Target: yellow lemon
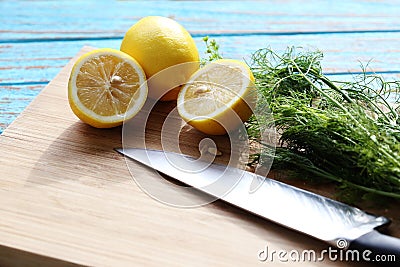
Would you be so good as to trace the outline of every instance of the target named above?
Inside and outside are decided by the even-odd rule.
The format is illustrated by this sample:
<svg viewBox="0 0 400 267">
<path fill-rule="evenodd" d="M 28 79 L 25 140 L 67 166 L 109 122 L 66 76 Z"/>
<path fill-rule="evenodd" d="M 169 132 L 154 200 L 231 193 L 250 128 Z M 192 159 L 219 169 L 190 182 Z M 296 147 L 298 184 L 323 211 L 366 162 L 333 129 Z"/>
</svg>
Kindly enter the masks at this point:
<svg viewBox="0 0 400 267">
<path fill-rule="evenodd" d="M 165 101 L 176 100 L 181 87 L 176 84 L 183 84 L 195 71 L 199 69 L 199 54 L 195 43 L 188 31 L 175 21 L 166 17 L 154 16 L 150 16 L 141 19 L 126 32 L 121 44 L 120 50 L 130 55 L 137 60 L 144 70 L 148 79 L 149 93 L 149 97 L 156 99 L 163 97 L 159 100 Z M 172 66 L 188 62 L 192 62 L 192 64 L 186 64 L 185 67 L 174 69 L 169 69 L 169 72 L 154 78 L 155 74 Z"/>
<path fill-rule="evenodd" d="M 88 124 L 98 128 L 108 128 L 117 126 L 122 124 L 125 119 L 129 119 L 135 116 L 143 106 L 147 97 L 148 91 L 145 74 L 140 65 L 130 56 L 118 50 L 105 48 L 92 51 L 81 56 L 73 66 L 69 80 L 68 87 L 68 97 L 70 106 L 75 115 L 83 121 Z"/>
<path fill-rule="evenodd" d="M 198 130 L 211 135 L 221 135 L 236 129 L 245 121 L 249 119 L 256 104 L 257 96 L 257 92 L 254 83 L 254 78 L 251 71 L 247 65 L 241 61 L 225 59 L 221 59 L 210 63 L 196 72 L 190 79 L 180 92 L 177 101 L 177 108 L 180 115 L 186 122 Z"/>
</svg>

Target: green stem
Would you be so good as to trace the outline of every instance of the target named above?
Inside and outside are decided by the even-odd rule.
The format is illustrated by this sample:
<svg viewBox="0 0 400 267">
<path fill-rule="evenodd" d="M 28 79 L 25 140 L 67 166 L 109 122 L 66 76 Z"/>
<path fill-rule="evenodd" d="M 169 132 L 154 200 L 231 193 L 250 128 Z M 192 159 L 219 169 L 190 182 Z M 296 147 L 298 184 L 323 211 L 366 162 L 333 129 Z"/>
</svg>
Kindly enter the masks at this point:
<svg viewBox="0 0 400 267">
<path fill-rule="evenodd" d="M 317 73 L 312 73 L 332 89 L 338 92 L 342 95 L 344 99 L 350 103 L 354 103 L 354 101 L 345 93 L 339 88 L 331 81 L 325 76 L 324 75 L 320 75 Z"/>
<path fill-rule="evenodd" d="M 333 175 L 318 168 L 313 166 L 310 169 L 310 166 L 307 166 L 307 168 L 304 168 L 303 166 L 296 164 L 297 166 L 302 168 L 309 172 L 316 174 L 320 176 L 336 182 L 342 183 L 352 187 L 358 189 L 371 193 L 377 194 L 388 197 L 396 198 L 400 199 L 400 194 L 397 193 L 384 191 L 367 187 L 356 184 L 353 183 L 346 180 L 344 180 Z"/>
<path fill-rule="evenodd" d="M 333 98 L 323 90 L 314 84 L 303 72 L 296 63 L 295 61 L 292 61 L 292 63 L 297 69 L 306 81 L 315 89 L 325 97 L 335 104 L 338 107 L 349 116 L 350 119 L 360 127 L 370 136 L 370 134 L 367 129 L 362 126 L 359 122 L 359 121 L 355 119 L 349 111 L 341 104 L 335 99 Z M 336 90 L 340 92 L 339 88 L 338 88 L 333 84 L 331 83 L 333 87 L 332 89 Z M 317 73 L 316 72 L 315 76 L 320 79 L 321 75 Z M 327 77 L 326 80 L 328 80 Z"/>
</svg>

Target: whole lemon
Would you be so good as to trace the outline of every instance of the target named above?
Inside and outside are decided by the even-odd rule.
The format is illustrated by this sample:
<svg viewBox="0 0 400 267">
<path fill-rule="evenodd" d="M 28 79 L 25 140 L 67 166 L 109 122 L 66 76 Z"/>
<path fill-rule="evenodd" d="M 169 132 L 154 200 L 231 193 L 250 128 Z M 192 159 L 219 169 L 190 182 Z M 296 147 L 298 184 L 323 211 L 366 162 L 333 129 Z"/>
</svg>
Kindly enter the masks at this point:
<svg viewBox="0 0 400 267">
<path fill-rule="evenodd" d="M 148 80 L 149 93 L 149 97 L 163 101 L 176 100 L 181 87 L 199 67 L 199 54 L 195 42 L 187 30 L 175 21 L 169 18 L 158 16 L 149 16 L 141 19 L 130 28 L 129 28 L 124 37 L 121 44 L 120 50 L 128 54 L 138 61 L 145 72 Z"/>
</svg>

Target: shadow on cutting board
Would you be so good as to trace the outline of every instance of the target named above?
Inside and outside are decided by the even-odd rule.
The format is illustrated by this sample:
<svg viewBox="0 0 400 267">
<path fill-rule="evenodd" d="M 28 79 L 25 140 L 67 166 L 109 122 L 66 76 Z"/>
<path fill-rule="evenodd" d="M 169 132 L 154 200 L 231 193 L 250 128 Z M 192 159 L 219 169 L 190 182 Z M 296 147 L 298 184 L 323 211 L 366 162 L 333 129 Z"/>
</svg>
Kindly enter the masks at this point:
<svg viewBox="0 0 400 267">
<path fill-rule="evenodd" d="M 177 113 L 173 102 L 164 102 L 155 104 L 150 113 L 145 108 L 134 118 L 125 125 L 109 129 L 97 129 L 77 120 L 65 129 L 58 136 L 51 139 L 39 140 L 44 151 L 38 151 L 40 158 L 36 160 L 25 186 L 37 186 L 72 181 L 91 186 L 102 186 L 106 184 L 126 181 L 127 177 L 121 177 L 119 171 L 122 165 L 126 169 L 125 159 L 113 150 L 117 147 L 145 147 L 153 149 L 179 150 L 183 153 L 198 157 L 199 153 L 198 145 L 202 139 L 207 137 L 182 121 Z M 230 140 L 225 136 L 210 137 L 222 151 L 223 155 L 215 159 L 222 163 L 229 160 Z M 185 125 L 178 137 L 171 135 L 168 131 L 164 131 L 162 145 L 161 140 L 164 120 L 168 117 L 174 127 L 180 129 L 181 125 Z M 174 141 L 178 141 L 178 147 L 170 146 Z"/>
<path fill-rule="evenodd" d="M 35 164 L 27 181 L 27 186 L 47 185 L 53 183 L 71 181 L 75 181 L 92 186 L 102 186 L 102 184 L 113 183 L 126 180 L 117 175 L 111 175 L 115 165 L 117 161 L 121 162 L 122 160 L 113 150 L 114 147 L 121 145 L 121 127 L 110 129 L 96 129 L 79 121 L 74 123 L 63 131 L 45 150 Z M 109 172 L 110 175 L 105 175 Z"/>
</svg>

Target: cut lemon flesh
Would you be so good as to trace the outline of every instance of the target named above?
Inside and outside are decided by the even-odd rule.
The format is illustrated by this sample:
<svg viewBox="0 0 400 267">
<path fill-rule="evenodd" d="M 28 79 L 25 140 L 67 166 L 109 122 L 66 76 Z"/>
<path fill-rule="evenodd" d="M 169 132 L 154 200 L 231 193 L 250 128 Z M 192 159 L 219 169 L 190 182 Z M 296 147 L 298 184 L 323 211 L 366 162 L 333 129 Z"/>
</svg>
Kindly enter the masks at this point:
<svg viewBox="0 0 400 267">
<path fill-rule="evenodd" d="M 250 70 L 247 65 L 240 61 L 234 60 L 222 59 L 210 63 L 196 72 L 182 89 L 178 97 L 178 111 L 181 117 L 189 124 L 195 128 L 207 134 L 216 135 L 220 135 L 236 129 L 251 116 L 254 107 L 256 103 L 256 90 L 254 84 L 254 78 Z"/>
<path fill-rule="evenodd" d="M 135 116 L 143 106 L 146 100 L 148 92 L 145 73 L 139 64 L 130 56 L 118 50 L 113 49 L 103 48 L 85 54 L 79 58 L 72 69 L 68 86 L 68 95 L 70 106 L 75 115 L 83 121 L 88 124 L 98 128 L 108 128 L 120 125 L 126 120 Z"/>
</svg>

